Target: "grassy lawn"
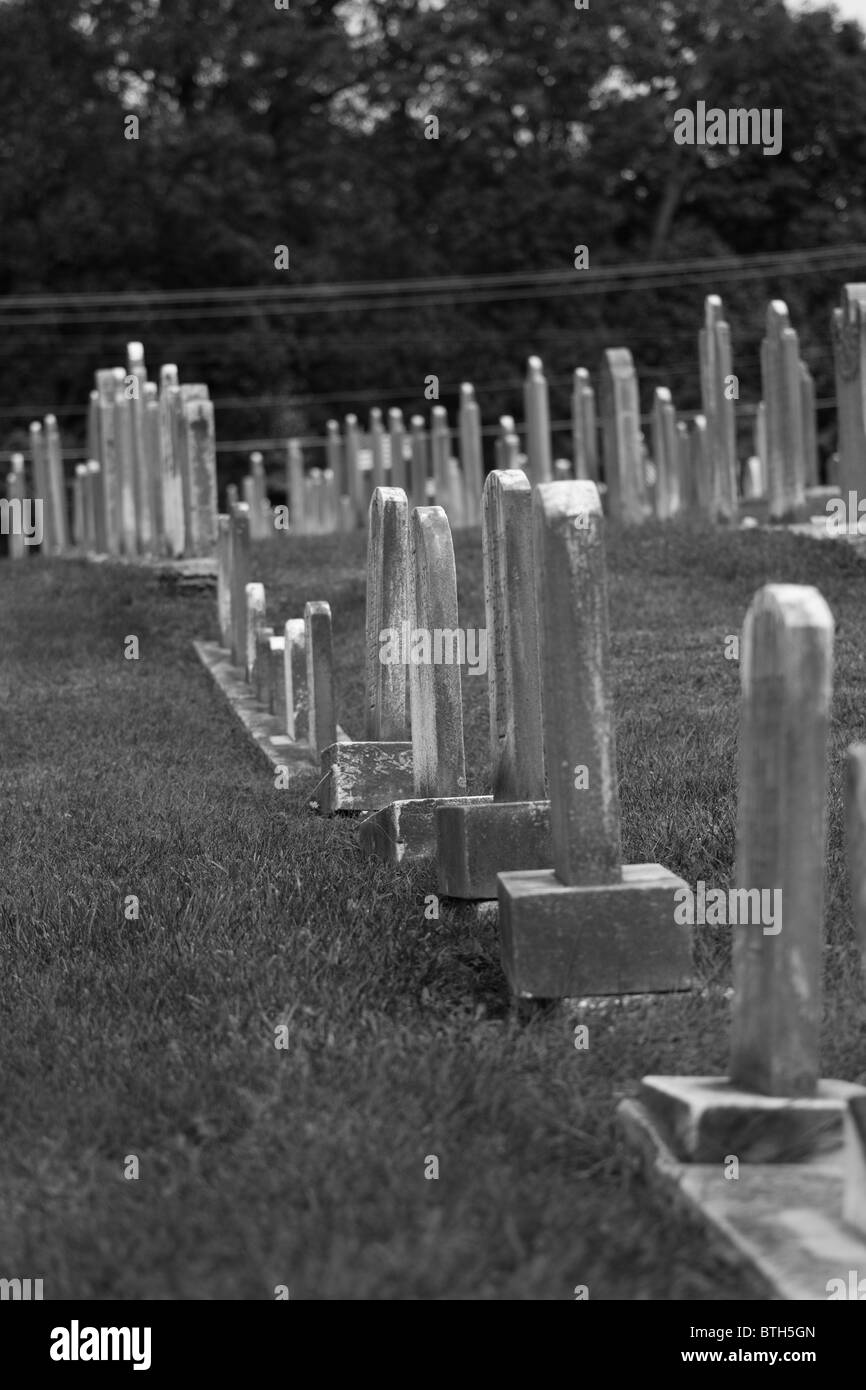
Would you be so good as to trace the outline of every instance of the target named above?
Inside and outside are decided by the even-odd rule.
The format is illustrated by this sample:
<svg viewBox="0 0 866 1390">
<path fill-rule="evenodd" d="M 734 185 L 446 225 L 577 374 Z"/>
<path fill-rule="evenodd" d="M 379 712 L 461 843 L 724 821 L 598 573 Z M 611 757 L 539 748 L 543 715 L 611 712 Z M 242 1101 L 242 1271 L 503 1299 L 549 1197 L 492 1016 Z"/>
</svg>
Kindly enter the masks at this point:
<svg viewBox="0 0 866 1390">
<path fill-rule="evenodd" d="M 215 597 L 179 594 L 145 573 L 31 559 L 3 566 L 0 617 L 0 1125 L 0 1276 L 44 1278 L 46 1299 L 261 1299 L 285 1283 L 294 1299 L 569 1299 L 576 1284 L 588 1284 L 591 1299 L 737 1299 L 761 1295 L 636 1178 L 613 1128 L 614 1104 L 648 1072 L 717 1073 L 727 1066 L 727 1008 L 721 991 L 619 1008 L 590 1019 L 590 1050 L 577 1053 L 565 1008 L 521 1026 L 511 1013 L 494 934 L 446 903 L 437 922 L 423 915 L 430 871 L 385 869 L 359 858 L 352 821 L 325 822 L 305 809 L 315 777 L 282 791 L 194 657 L 190 639 L 215 637 Z M 866 1016 L 844 878 L 840 789 L 845 744 L 866 735 L 866 566 L 847 546 L 772 535 L 653 525 L 608 537 L 618 745 L 626 860 L 660 860 L 689 881 L 724 886 L 733 863 L 739 668 L 724 658 L 725 635 L 739 633 L 750 596 L 766 581 L 817 583 L 838 619 L 825 960 L 824 1075 L 866 1082 Z M 266 582 L 272 622 L 301 614 L 306 598 L 329 599 L 334 615 L 340 723 L 361 735 L 365 538 L 277 539 L 254 549 L 253 576 Z M 464 678 L 469 791 L 487 791 L 486 681 Z M 480 541 L 457 537 L 462 624 L 483 627 Z M 698 927 L 698 971 L 708 985 L 729 983 L 728 930 Z M 124 660 L 126 635 L 139 636 L 141 660 Z M 425 1156 L 439 1157 L 439 1181 L 424 1180 Z M 137 895 L 140 919 L 125 920 L 124 900 Z M 126 1156 L 138 1156 L 139 1179 L 124 1179 Z M 278 1025 L 289 1025 L 288 1050 L 273 1045 Z"/>
</svg>

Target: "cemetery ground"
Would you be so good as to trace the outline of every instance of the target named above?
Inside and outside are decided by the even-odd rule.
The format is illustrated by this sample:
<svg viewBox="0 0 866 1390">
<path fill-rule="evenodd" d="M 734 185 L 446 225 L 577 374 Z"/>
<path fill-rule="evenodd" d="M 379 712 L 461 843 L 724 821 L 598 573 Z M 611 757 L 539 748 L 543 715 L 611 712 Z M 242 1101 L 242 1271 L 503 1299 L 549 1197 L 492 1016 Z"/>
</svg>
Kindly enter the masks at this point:
<svg viewBox="0 0 866 1390">
<path fill-rule="evenodd" d="M 46 1299 L 272 1299 L 279 1284 L 295 1299 L 570 1299 L 585 1284 L 591 1299 L 743 1299 L 765 1294 L 639 1178 L 614 1125 L 615 1103 L 647 1074 L 725 1074 L 731 928 L 696 927 L 697 992 L 580 1011 L 568 1003 L 523 1022 L 515 1015 L 498 961 L 498 936 L 467 907 L 429 901 L 437 885 L 424 867 L 392 868 L 361 858 L 353 819 L 325 820 L 309 811 L 315 775 L 282 789 L 197 660 L 191 640 L 216 636 L 215 594 L 182 592 L 140 568 L 33 559 L 4 569 L 0 720 L 4 783 L 0 893 L 0 1043 L 3 1060 L 0 1231 L 5 1270 L 44 1279 Z M 866 565 L 851 547 L 782 534 L 696 527 L 693 520 L 606 531 L 624 862 L 660 862 L 692 884 L 726 887 L 734 864 L 739 666 L 724 656 L 756 590 L 768 581 L 818 585 L 837 619 L 821 1074 L 863 1083 L 863 993 L 844 871 L 841 783 L 845 747 L 866 735 L 866 661 L 862 640 Z M 365 533 L 254 545 L 250 576 L 265 583 L 270 617 L 301 615 L 305 599 L 327 599 L 333 610 L 338 719 L 351 736 L 362 736 Z M 463 672 L 469 793 L 485 791 L 488 749 L 486 680 Z M 484 627 L 480 536 L 455 534 L 461 625 Z M 589 1025 L 587 1050 L 574 1048 L 576 1021 Z M 126 636 L 139 637 L 140 659 L 124 659 Z M 438 1157 L 439 1179 L 424 1178 L 428 1157 Z M 124 916 L 132 894 L 140 915 Z"/>
</svg>

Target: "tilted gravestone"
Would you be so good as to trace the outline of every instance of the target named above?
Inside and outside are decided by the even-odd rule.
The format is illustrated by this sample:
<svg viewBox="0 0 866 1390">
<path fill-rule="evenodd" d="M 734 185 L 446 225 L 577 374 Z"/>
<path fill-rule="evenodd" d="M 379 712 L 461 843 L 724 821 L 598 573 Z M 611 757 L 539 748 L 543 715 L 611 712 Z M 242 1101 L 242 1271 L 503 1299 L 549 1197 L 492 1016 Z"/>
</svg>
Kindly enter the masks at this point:
<svg viewBox="0 0 866 1390">
<path fill-rule="evenodd" d="M 309 694 L 309 746 L 315 757 L 319 758 L 326 747 L 336 742 L 337 733 L 333 662 L 331 612 L 329 604 L 323 601 L 312 601 L 305 604 L 304 623 L 305 621 L 307 682 Z"/>
<path fill-rule="evenodd" d="M 402 489 L 379 487 L 374 491 L 369 510 L 366 617 L 366 741 L 334 743 L 322 752 L 321 809 L 325 812 L 375 810 L 391 802 L 410 797 L 413 791 L 412 746 L 408 736 L 407 669 L 401 653 L 409 623 L 408 565 L 408 501 Z"/>
<path fill-rule="evenodd" d="M 545 786 L 532 536 L 532 489 L 524 472 L 516 470 L 490 473 L 484 487 L 482 527 L 493 803 L 443 804 L 436 812 L 439 888 L 444 895 L 470 899 L 495 899 L 499 871 L 541 868 L 551 864 L 549 804 L 545 797 Z"/>
<path fill-rule="evenodd" d="M 436 506 L 413 509 L 410 527 L 410 610 L 411 620 L 409 681 L 414 795 L 411 799 L 397 800 L 364 818 L 359 827 L 359 841 L 366 851 L 392 863 L 436 854 L 435 810 L 443 798 L 460 798 L 466 788 L 460 669 L 453 641 L 459 635 L 455 562 L 450 530 L 445 510 Z"/>
<path fill-rule="evenodd" d="M 590 481 L 547 483 L 533 491 L 534 544 L 541 669 L 545 756 L 548 775 L 553 869 L 500 874 L 498 899 L 502 962 L 513 993 L 520 998 L 548 998 L 673 990 L 690 986 L 692 972 L 689 930 L 674 923 L 675 892 L 686 885 L 659 864 L 622 865 L 614 726 L 610 685 L 607 585 L 601 504 L 597 488 Z"/>
</svg>

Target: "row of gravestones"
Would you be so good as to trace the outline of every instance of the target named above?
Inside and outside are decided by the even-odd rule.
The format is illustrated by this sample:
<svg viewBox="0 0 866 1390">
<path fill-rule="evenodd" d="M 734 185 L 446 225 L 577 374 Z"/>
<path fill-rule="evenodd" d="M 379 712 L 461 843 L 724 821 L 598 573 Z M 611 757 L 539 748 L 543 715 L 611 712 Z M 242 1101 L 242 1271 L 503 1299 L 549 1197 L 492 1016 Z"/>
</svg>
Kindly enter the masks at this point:
<svg viewBox="0 0 866 1390">
<path fill-rule="evenodd" d="M 755 452 L 739 470 L 735 410 L 740 387 L 732 368 L 731 337 L 720 297 L 708 296 L 699 343 L 702 410 L 689 425 L 679 419 L 668 388 L 656 388 L 651 412 L 651 468 L 642 430 L 637 376 L 630 351 L 617 348 L 604 353 L 601 386 L 601 440 L 607 515 L 615 520 L 638 524 L 653 514 L 664 520 L 685 512 L 728 523 L 738 518 L 743 504 L 763 500 L 769 521 L 798 520 L 808 513 L 809 492 L 818 482 L 815 388 L 783 301 L 771 302 L 761 351 L 762 399 L 756 415 Z M 174 365 L 161 367 L 159 389 L 148 380 L 141 343 L 129 343 L 127 367 L 97 372 L 88 410 L 87 462 L 75 467 L 72 542 L 88 551 L 123 555 L 200 556 L 211 554 L 216 540 L 217 490 L 213 407 L 203 384 L 180 385 Z M 326 469 L 306 471 L 300 442 L 291 439 L 287 446 L 286 489 L 291 530 L 298 534 L 353 529 L 364 520 L 371 490 L 386 484 L 405 490 L 416 508 L 436 500 L 454 527 L 478 524 L 484 470 L 481 416 L 472 385 L 463 383 L 458 417 L 459 459 L 455 456 L 446 408 L 434 406 L 429 432 L 422 416 L 413 416 L 407 433 L 401 410 L 389 410 L 387 431 L 379 408 L 372 410 L 366 437 L 353 414 L 346 418 L 343 435 L 336 420 L 327 422 Z M 497 469 L 524 468 L 534 485 L 572 476 L 600 483 L 595 394 L 586 368 L 575 370 L 572 395 L 572 461 L 553 458 L 548 384 L 539 358 L 531 357 L 524 386 L 524 453 L 513 417 L 501 416 L 495 447 Z M 845 495 L 862 487 L 866 429 L 863 400 L 866 329 L 866 285 L 847 285 L 833 321 L 839 428 L 838 481 Z M 45 547 L 56 554 L 69 546 L 62 450 L 55 418 L 31 425 L 30 478 L 22 455 L 15 455 L 7 484 L 8 501 L 43 498 L 46 508 Z M 254 541 L 273 534 L 274 514 L 267 498 L 264 462 L 258 453 L 242 486 Z M 23 538 L 13 530 L 9 549 L 15 557 L 25 554 Z M 230 488 L 229 507 L 238 498 Z"/>
<path fill-rule="evenodd" d="M 819 484 L 815 385 L 784 302 L 776 299 L 768 307 L 761 356 L 762 399 L 755 412 L 754 451 L 741 467 L 737 454 L 736 404 L 740 386 L 733 369 L 730 329 L 720 297 L 706 297 L 704 325 L 698 336 L 702 411 L 689 424 L 679 419 L 669 388 L 656 388 L 652 402 L 649 452 L 641 428 L 638 378 L 630 351 L 619 347 L 604 353 L 601 381 L 601 439 L 607 515 L 616 520 L 639 524 L 653 514 L 664 521 L 680 514 L 702 515 L 716 522 L 734 522 L 746 503 L 764 502 L 758 513 L 777 523 L 807 516 L 810 496 Z M 483 472 L 481 418 L 472 385 L 463 383 L 458 416 L 459 460 L 453 456 L 447 410 L 436 405 L 428 432 L 423 416 L 412 416 L 408 435 L 400 409 L 389 410 L 387 431 L 379 408 L 371 410 L 366 436 L 354 414 L 346 417 L 343 435 L 337 420 L 327 422 L 326 468 L 306 471 L 299 441 L 289 441 L 286 486 L 293 529 L 300 534 L 353 529 L 365 515 L 371 489 L 387 484 L 405 489 L 414 505 L 442 504 L 452 527 L 476 524 Z M 522 445 L 513 417 L 501 416 L 495 443 L 496 469 L 524 468 L 534 484 L 572 477 L 600 482 L 596 395 L 586 368 L 574 371 L 571 405 L 572 461 L 553 458 L 548 385 L 540 358 L 531 357 L 524 385 L 524 440 Z M 862 482 L 862 455 L 856 452 L 866 438 L 861 393 L 864 286 L 847 285 L 833 322 L 839 413 L 839 479 L 846 488 Z M 261 456 L 253 456 L 253 476 L 244 482 L 254 540 L 270 534 L 270 513 L 263 489 Z"/>
<path fill-rule="evenodd" d="M 249 529 L 245 506 L 221 521 L 219 609 L 223 638 L 252 683 L 269 687 L 272 709 L 285 699 L 287 736 L 302 737 L 297 711 L 306 706 L 307 738 L 321 766 L 323 811 L 363 811 L 358 837 L 368 853 L 395 864 L 418 857 L 432 863 L 443 896 L 498 901 L 501 960 L 512 991 L 519 1000 L 664 992 L 692 987 L 691 931 L 674 909 L 685 882 L 659 864 L 623 865 L 610 668 L 604 523 L 598 490 L 591 480 L 531 485 L 521 470 L 496 471 L 487 478 L 482 499 L 483 557 L 488 646 L 492 796 L 466 796 L 460 673 L 452 638 L 459 630 L 455 565 L 448 519 L 439 506 L 413 508 L 401 489 L 378 488 L 371 499 L 367 566 L 365 742 L 337 741 L 328 605 L 308 602 L 304 622 L 290 620 L 281 641 L 264 628 L 264 588 L 248 581 Z M 866 1128 L 866 1090 L 818 1076 L 827 747 L 832 685 L 833 618 L 817 589 L 773 584 L 758 592 L 746 617 L 743 638 L 737 884 L 743 905 L 778 890 L 785 911 L 780 930 L 767 933 L 758 918 L 736 931 L 730 1078 L 645 1078 L 642 1101 L 659 1114 L 681 1159 L 714 1163 L 729 1154 L 771 1162 L 837 1143 L 847 1114 L 850 1166 L 845 1217 L 866 1233 L 866 1181 L 861 1144 Z M 852 875 L 863 951 L 866 934 L 866 748 L 851 749 L 849 815 Z M 383 635 L 406 632 L 419 659 L 383 661 Z"/>
<path fill-rule="evenodd" d="M 87 461 L 76 465 L 72 488 L 72 519 L 70 523 L 62 444 L 55 416 L 31 424 L 29 469 L 22 454 L 14 455 L 6 492 L 9 500 L 39 499 L 43 503 L 42 548 L 45 553 L 64 554 L 72 545 L 91 553 L 137 557 L 202 557 L 212 555 L 216 544 L 217 488 L 214 408 L 204 384 L 179 384 L 176 365 L 161 367 L 159 388 L 148 379 L 141 343 L 127 344 L 128 366 L 96 371 L 96 389 L 90 393 L 87 421 Z M 25 553 L 23 536 L 10 531 L 10 552 L 16 559 Z"/>
</svg>

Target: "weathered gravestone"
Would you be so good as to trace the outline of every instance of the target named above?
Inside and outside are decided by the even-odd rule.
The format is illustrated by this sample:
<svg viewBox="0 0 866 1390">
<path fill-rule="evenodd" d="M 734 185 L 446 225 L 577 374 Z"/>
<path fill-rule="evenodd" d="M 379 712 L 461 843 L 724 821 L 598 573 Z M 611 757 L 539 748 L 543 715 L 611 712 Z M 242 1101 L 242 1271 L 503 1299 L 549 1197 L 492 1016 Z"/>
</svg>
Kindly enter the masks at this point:
<svg viewBox="0 0 866 1390">
<path fill-rule="evenodd" d="M 231 578 L 231 656 L 233 665 L 244 668 L 246 657 L 246 586 L 249 581 L 250 535 L 248 508 L 245 503 L 239 503 L 234 508 L 230 517 L 229 540 L 229 567 Z"/>
<path fill-rule="evenodd" d="M 711 479 L 707 512 L 714 521 L 730 522 L 736 519 L 738 502 L 737 495 L 736 424 L 734 390 L 736 379 L 733 374 L 730 329 L 724 318 L 722 299 L 715 294 L 705 298 L 705 323 L 699 335 L 699 346 L 702 410 L 707 426 L 707 460 Z"/>
<path fill-rule="evenodd" d="M 474 387 L 465 381 L 460 388 L 460 402 L 458 418 L 458 427 L 460 443 L 460 457 L 465 485 L 466 525 L 474 525 L 478 523 L 480 516 L 481 499 L 484 477 L 481 416 L 479 407 L 475 398 Z"/>
<path fill-rule="evenodd" d="M 366 612 L 366 741 L 334 743 L 322 752 L 322 812 L 373 810 L 395 801 L 411 797 L 413 789 L 412 746 L 408 739 L 407 668 L 402 656 L 409 630 L 408 553 L 408 500 L 402 489 L 376 487 L 369 509 Z"/>
<path fill-rule="evenodd" d="M 734 982 L 729 1077 L 645 1077 L 640 1099 L 678 1157 L 686 1162 L 721 1163 L 732 1153 L 742 1162 L 795 1162 L 815 1152 L 839 1147 L 847 1098 L 864 1092 L 848 1083 L 818 1079 L 826 816 L 826 759 L 832 688 L 833 616 L 819 592 L 808 586 L 766 585 L 754 598 L 744 625 L 741 670 L 740 784 L 737 835 L 736 910 L 750 920 L 732 925 Z"/>
<path fill-rule="evenodd" d="M 460 667 L 453 641 L 459 632 L 454 554 L 448 518 L 441 506 L 414 508 L 410 526 L 410 612 L 412 623 L 409 676 L 414 798 L 393 802 L 363 819 L 359 827 L 359 841 L 366 851 L 394 864 L 406 859 L 432 856 L 436 852 L 435 813 L 437 805 L 445 798 L 465 798 L 466 780 L 463 735 Z"/>
<path fill-rule="evenodd" d="M 439 889 L 445 895 L 470 899 L 495 899 L 499 871 L 542 868 L 552 863 L 549 808 L 545 788 L 532 535 L 532 490 L 524 472 L 496 470 L 487 477 L 482 500 L 482 532 L 488 651 L 488 680 L 493 803 L 442 804 L 436 813 Z"/>
<path fill-rule="evenodd" d="M 553 466 L 548 385 L 544 372 L 541 358 L 533 356 L 528 359 L 526 378 L 524 384 L 524 414 L 526 437 L 527 464 L 526 473 L 533 485 L 553 479 Z"/>
<path fill-rule="evenodd" d="M 513 993 L 520 998 L 551 998 L 673 990 L 689 987 L 692 974 L 690 929 L 674 923 L 675 893 L 686 885 L 659 864 L 622 866 L 614 726 L 610 686 L 607 586 L 601 501 L 593 482 L 546 483 L 533 491 L 534 545 L 541 666 L 545 757 L 548 771 L 553 870 L 500 874 L 498 894 L 502 963 Z"/>
<path fill-rule="evenodd" d="M 634 524 L 643 522 L 647 513 L 646 486 L 642 462 L 638 384 L 631 353 L 626 349 L 608 349 L 603 357 L 601 405 L 604 477 L 607 488 L 607 510 L 610 518 L 619 522 Z"/>
<path fill-rule="evenodd" d="M 853 491 L 861 501 L 866 495 L 866 283 L 849 283 L 844 286 L 840 308 L 834 309 L 832 324 L 835 364 L 838 431 L 838 473 L 834 480 L 845 498 Z"/>
<path fill-rule="evenodd" d="M 579 368 L 574 371 L 572 397 L 572 427 L 574 470 L 574 478 L 598 482 L 598 454 L 595 394 L 587 368 Z"/>
<path fill-rule="evenodd" d="M 680 508 L 679 467 L 679 448 L 676 413 L 669 388 L 657 387 L 654 394 L 652 422 L 652 453 L 656 471 L 655 506 L 656 516 L 663 521 L 675 516 Z"/>
<path fill-rule="evenodd" d="M 305 605 L 304 621 L 306 638 L 307 676 L 309 695 L 309 746 L 315 757 L 319 758 L 326 747 L 337 741 L 337 731 L 333 667 L 331 612 L 329 604 L 323 601 L 308 601 Z"/>
<path fill-rule="evenodd" d="M 248 684 L 254 684 L 255 668 L 258 651 L 258 632 L 265 626 L 266 606 L 265 586 L 257 582 L 248 582 L 245 587 L 244 599 L 246 607 L 246 620 L 245 624 L 246 640 L 244 663 L 245 677 Z"/>
<path fill-rule="evenodd" d="M 806 464 L 804 447 L 799 342 L 797 332 L 791 327 L 786 303 L 773 299 L 767 309 L 767 332 L 761 347 L 763 398 L 766 410 L 767 487 L 770 521 L 791 521 L 801 515 L 805 499 Z"/>
</svg>

